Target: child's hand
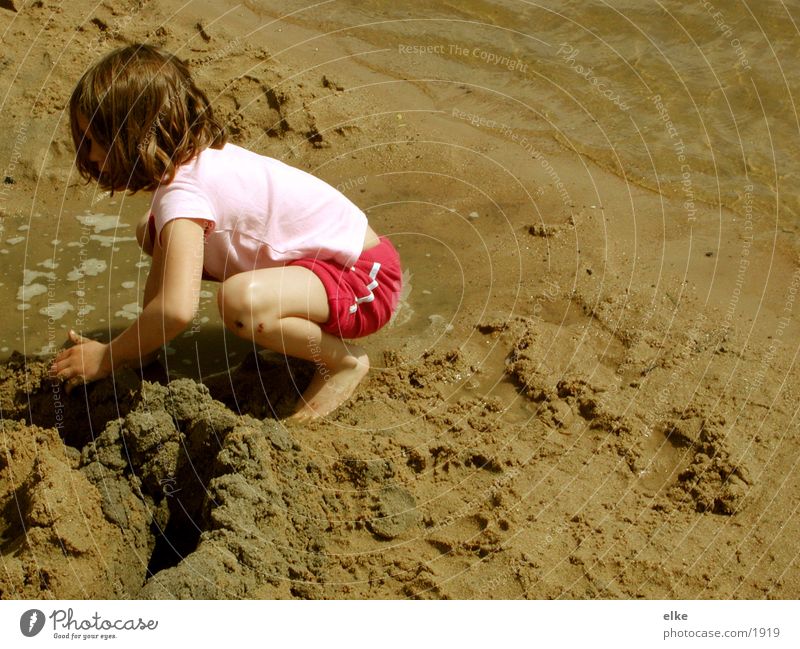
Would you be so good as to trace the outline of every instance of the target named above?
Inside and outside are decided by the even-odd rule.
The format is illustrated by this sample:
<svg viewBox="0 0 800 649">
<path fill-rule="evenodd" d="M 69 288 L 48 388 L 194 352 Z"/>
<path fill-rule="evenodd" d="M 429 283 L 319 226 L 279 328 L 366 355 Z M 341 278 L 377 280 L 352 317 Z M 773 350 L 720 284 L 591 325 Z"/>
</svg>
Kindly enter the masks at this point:
<svg viewBox="0 0 800 649">
<path fill-rule="evenodd" d="M 57 355 L 51 368 L 51 376 L 66 382 L 66 391 L 68 395 L 76 385 L 84 384 L 108 376 L 112 371 L 111 359 L 108 345 L 81 336 L 70 329 L 69 339 L 74 343 L 73 347 L 62 351 Z"/>
</svg>

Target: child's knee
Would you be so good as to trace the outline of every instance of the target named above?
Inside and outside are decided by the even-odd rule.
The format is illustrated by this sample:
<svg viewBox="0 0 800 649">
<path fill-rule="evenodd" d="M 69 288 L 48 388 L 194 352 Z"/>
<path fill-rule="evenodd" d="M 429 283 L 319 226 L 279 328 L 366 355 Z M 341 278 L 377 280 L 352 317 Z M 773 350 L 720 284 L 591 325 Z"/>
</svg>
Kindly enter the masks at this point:
<svg viewBox="0 0 800 649">
<path fill-rule="evenodd" d="M 219 312 L 226 327 L 238 336 L 251 340 L 256 334 L 267 334 L 277 328 L 279 318 L 277 308 L 273 308 L 267 296 L 259 294 L 248 273 L 243 273 L 229 278 L 221 284 L 217 298 Z"/>
</svg>

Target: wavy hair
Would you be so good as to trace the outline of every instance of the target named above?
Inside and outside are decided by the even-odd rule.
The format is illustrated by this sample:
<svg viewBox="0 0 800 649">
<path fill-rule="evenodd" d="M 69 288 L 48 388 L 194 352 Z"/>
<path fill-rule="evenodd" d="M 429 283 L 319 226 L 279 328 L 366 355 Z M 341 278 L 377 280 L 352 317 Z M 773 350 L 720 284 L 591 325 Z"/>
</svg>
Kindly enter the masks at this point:
<svg viewBox="0 0 800 649">
<path fill-rule="evenodd" d="M 87 180 L 95 180 L 106 191 L 153 191 L 161 184 L 167 184 L 173 180 L 177 168 L 206 148 L 222 148 L 227 140 L 224 128 L 216 119 L 205 93 L 196 86 L 185 63 L 173 55 L 146 44 L 133 44 L 113 51 L 85 72 L 72 93 L 69 106 L 71 131 L 76 151 L 76 165 L 81 176 Z M 107 153 L 101 166 L 89 159 L 90 144 L 86 137 L 94 139 Z M 85 134 L 78 123 L 79 114 L 90 125 Z"/>
</svg>

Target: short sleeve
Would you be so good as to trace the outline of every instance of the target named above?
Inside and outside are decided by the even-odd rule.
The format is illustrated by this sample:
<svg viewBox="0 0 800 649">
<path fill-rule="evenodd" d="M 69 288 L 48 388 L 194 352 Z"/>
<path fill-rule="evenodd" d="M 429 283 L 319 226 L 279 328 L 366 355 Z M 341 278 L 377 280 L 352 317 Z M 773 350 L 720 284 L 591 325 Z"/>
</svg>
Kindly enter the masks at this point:
<svg viewBox="0 0 800 649">
<path fill-rule="evenodd" d="M 157 237 L 160 241 L 160 233 L 166 223 L 177 218 L 201 219 L 207 222 L 205 229 L 206 236 L 214 229 L 217 219 L 212 203 L 204 193 L 196 185 L 176 179 L 168 185 L 160 187 L 155 191 L 151 208 L 151 212 L 154 217 Z"/>
</svg>

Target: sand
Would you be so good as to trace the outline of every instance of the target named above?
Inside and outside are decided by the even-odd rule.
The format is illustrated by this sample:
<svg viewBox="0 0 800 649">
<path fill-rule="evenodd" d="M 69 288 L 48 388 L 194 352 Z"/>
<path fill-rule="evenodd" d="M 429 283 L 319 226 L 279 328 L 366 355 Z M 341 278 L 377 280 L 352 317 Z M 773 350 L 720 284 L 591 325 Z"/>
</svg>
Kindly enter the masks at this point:
<svg viewBox="0 0 800 649">
<path fill-rule="evenodd" d="M 12 280 L 72 291 L 67 274 L 80 265 L 64 242 L 78 240 L 70 210 L 114 206 L 75 178 L 63 109 L 72 85 L 93 52 L 141 38 L 181 49 L 226 121 L 233 141 L 285 160 L 337 185 L 367 210 L 373 228 L 390 236 L 404 258 L 408 290 L 394 324 L 366 341 L 374 369 L 350 401 L 324 420 L 301 426 L 282 420 L 311 376 L 308 365 L 231 343 L 213 314 L 213 296 L 204 312 L 209 320 L 143 374 L 124 370 L 67 396 L 46 378 L 47 356 L 32 353 L 58 334 L 58 344 L 80 305 L 67 295 L 63 323 L 31 308 L 10 319 L 4 344 L 12 354 L 0 370 L 0 598 L 795 598 L 800 595 L 796 559 L 799 442 L 796 435 L 798 251 L 772 223 L 699 202 L 693 219 L 679 197 L 664 196 L 594 165 L 553 139 L 537 122 L 512 130 L 475 124 L 486 99 L 466 86 L 401 83 L 385 71 L 350 58 L 350 65 L 322 63 L 344 57 L 362 45 L 346 35 L 312 41 L 314 45 L 283 52 L 314 34 L 308 28 L 284 21 L 261 38 L 237 36 L 248 17 L 244 8 L 216 22 L 201 7 L 170 18 L 173 3 L 29 3 L 16 14 L 0 9 L 5 44 L 3 112 L 25 135 L 3 205 L 6 236 L 27 223 L 38 234 L 6 257 L 8 283 L 1 288 L 12 305 L 19 287 Z M 117 257 L 85 283 L 95 310 L 86 312 L 86 326 L 104 339 L 129 321 L 119 312 L 130 299 L 107 289 L 137 280 L 135 241 L 113 241 Z M 143 204 L 138 198 L 117 208 L 128 239 Z M 45 29 L 51 46 L 28 52 L 23 35 Z M 9 160 L 21 131 L 12 129 L 2 143 Z M 112 251 L 97 239 L 86 249 L 98 258 Z M 23 280 L 23 269 L 55 274 Z M 35 308 L 48 294 L 24 296 Z M 48 254 L 58 267 L 35 265 Z"/>
</svg>

